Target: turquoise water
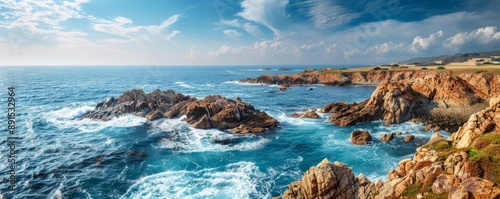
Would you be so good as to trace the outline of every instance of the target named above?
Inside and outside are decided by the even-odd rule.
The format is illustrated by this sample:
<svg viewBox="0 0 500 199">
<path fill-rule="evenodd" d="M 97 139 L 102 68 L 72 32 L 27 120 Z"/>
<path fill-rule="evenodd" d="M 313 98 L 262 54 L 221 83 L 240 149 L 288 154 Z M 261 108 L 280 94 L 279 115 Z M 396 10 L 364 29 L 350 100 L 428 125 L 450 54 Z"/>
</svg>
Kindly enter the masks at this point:
<svg viewBox="0 0 500 199">
<path fill-rule="evenodd" d="M 7 99 L 7 87 L 16 86 L 16 106 L 18 143 L 16 177 L 18 181 L 15 192 L 9 191 L 7 181 L 9 169 L 6 123 L 2 123 L 0 164 L 1 194 L 6 198 L 206 198 L 269 198 L 280 195 L 290 183 L 300 178 L 305 171 L 325 158 L 346 163 L 358 174 L 362 173 L 372 179 L 386 179 L 386 173 L 404 158 L 411 157 L 416 147 L 430 137 L 431 133 L 422 131 L 423 126 L 410 123 L 386 126 L 380 121 L 362 124 L 352 127 L 336 127 L 327 121 L 328 113 L 318 120 L 290 118 L 290 114 L 306 108 L 317 108 L 335 101 L 359 102 L 369 97 L 376 87 L 370 86 L 334 87 L 319 85 L 295 87 L 285 92 L 272 92 L 280 87 L 273 85 L 258 85 L 240 84 L 238 80 L 266 73 L 296 73 L 305 67 L 296 66 L 291 71 L 278 71 L 276 66 L 271 71 L 249 66 L 175 67 L 138 66 L 134 67 L 4 67 L 0 68 L 1 121 L 6 121 Z M 108 121 L 76 120 L 106 97 L 115 96 L 134 88 L 139 88 L 149 92 L 158 88 L 162 90 L 170 89 L 199 98 L 212 94 L 219 94 L 232 99 L 239 97 L 276 118 L 282 124 L 273 131 L 256 135 L 236 135 L 226 131 L 193 129 L 178 119 L 162 119 L 150 122 L 136 116 L 125 116 Z M 364 146 L 353 146 L 348 139 L 353 129 L 368 129 L 375 138 L 371 144 Z M 410 132 L 418 137 L 413 143 L 402 143 L 399 138 L 387 143 L 381 143 L 377 138 L 383 134 L 397 131 Z M 216 143 L 215 139 L 229 139 L 230 143 Z"/>
</svg>

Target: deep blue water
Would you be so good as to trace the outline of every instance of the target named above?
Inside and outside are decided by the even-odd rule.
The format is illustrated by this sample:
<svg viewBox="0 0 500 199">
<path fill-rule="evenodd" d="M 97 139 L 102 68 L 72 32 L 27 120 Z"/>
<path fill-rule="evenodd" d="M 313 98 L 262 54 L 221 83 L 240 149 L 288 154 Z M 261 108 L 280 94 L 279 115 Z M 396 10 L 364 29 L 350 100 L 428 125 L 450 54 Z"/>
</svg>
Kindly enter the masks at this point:
<svg viewBox="0 0 500 199">
<path fill-rule="evenodd" d="M 237 80 L 258 76 L 265 73 L 296 73 L 305 67 L 296 66 L 292 71 L 264 70 L 250 66 L 177 67 L 138 66 L 130 67 L 0 67 L 0 107 L 1 111 L 0 162 L 1 194 L 6 198 L 239 198 L 269 198 L 280 195 L 292 181 L 298 180 L 305 171 L 325 158 L 346 163 L 358 174 L 362 173 L 372 179 L 386 179 L 386 173 L 404 158 L 411 157 L 417 145 L 426 141 L 432 133 L 424 132 L 421 125 L 406 123 L 398 125 L 384 126 L 381 121 L 361 124 L 353 127 L 336 127 L 327 121 L 328 114 L 317 120 L 291 118 L 290 114 L 308 108 L 317 108 L 335 101 L 359 102 L 369 97 L 376 87 L 370 86 L 334 87 L 319 85 L 296 87 L 281 93 L 268 91 L 277 90 L 277 86 L 239 84 Z M 124 116 L 107 122 L 75 119 L 92 109 L 99 102 L 107 97 L 121 95 L 124 91 L 138 87 L 148 92 L 158 88 L 162 90 L 170 89 L 199 98 L 212 94 L 219 94 L 232 99 L 239 97 L 274 117 L 281 123 L 279 128 L 267 133 L 255 135 L 236 135 L 226 131 L 193 129 L 178 119 L 165 119 L 149 122 L 142 118 L 131 116 Z M 16 87 L 17 134 L 20 138 L 17 144 L 17 188 L 14 193 L 6 188 L 9 169 L 6 125 L 7 99 L 7 89 L 10 85 Z M 355 129 L 368 129 L 375 138 L 371 144 L 364 146 L 355 146 L 348 141 L 350 132 Z M 419 138 L 413 143 L 402 143 L 399 138 L 387 143 L 381 143 L 377 138 L 383 134 L 397 131 L 410 132 Z M 214 143 L 218 139 L 230 139 L 230 143 Z"/>
</svg>

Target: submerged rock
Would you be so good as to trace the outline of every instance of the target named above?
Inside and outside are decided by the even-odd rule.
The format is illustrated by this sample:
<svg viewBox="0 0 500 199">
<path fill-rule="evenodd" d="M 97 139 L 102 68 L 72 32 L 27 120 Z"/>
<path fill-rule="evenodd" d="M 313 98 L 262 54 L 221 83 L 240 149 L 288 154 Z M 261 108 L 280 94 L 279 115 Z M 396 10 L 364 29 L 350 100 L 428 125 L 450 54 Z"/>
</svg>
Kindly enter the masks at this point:
<svg viewBox="0 0 500 199">
<path fill-rule="evenodd" d="M 308 111 L 304 113 L 295 113 L 291 115 L 292 117 L 299 118 L 306 118 L 315 119 L 319 119 L 322 117 L 315 112 L 317 111 L 312 110 L 310 111 Z"/>
<path fill-rule="evenodd" d="M 113 98 L 109 98 L 97 104 L 95 109 L 81 117 L 86 118 L 106 120 L 126 114 L 131 114 L 143 117 L 151 121 L 162 117 L 171 118 L 178 117 L 182 115 L 186 116 L 185 121 L 195 128 L 207 129 L 211 128 L 215 128 L 223 130 L 230 129 L 236 133 L 260 133 L 264 132 L 268 129 L 276 127 L 278 122 L 264 112 L 257 110 L 251 105 L 242 101 L 239 97 L 235 101 L 227 99 L 219 95 L 210 95 L 201 100 L 198 100 L 170 90 L 163 91 L 157 90 L 147 94 L 142 90 L 135 89 L 126 92 L 117 99 Z"/>
</svg>

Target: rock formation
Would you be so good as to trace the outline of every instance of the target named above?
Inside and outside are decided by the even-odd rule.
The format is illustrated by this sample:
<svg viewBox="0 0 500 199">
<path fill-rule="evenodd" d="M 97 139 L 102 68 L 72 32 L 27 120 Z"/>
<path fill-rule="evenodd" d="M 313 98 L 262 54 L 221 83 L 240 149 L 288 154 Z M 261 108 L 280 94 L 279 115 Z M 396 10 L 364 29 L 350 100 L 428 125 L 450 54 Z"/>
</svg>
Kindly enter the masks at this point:
<svg viewBox="0 0 500 199">
<path fill-rule="evenodd" d="M 321 118 L 321 116 L 317 114 L 315 110 L 313 109 L 314 110 L 307 111 L 303 113 L 295 113 L 291 115 L 292 117 L 299 118 L 304 118 L 317 119 Z"/>
<path fill-rule="evenodd" d="M 264 112 L 259 111 L 249 104 L 244 102 L 238 97 L 235 101 L 227 99 L 219 95 L 212 95 L 200 100 L 169 90 L 164 91 L 156 90 L 147 94 L 142 90 L 133 89 L 124 93 L 117 99 L 111 97 L 97 104 L 94 110 L 81 117 L 86 118 L 106 120 L 126 114 L 131 114 L 143 117 L 149 120 L 153 120 L 164 117 L 169 118 L 178 117 L 182 115 L 186 116 L 185 121 L 195 128 L 207 129 L 212 128 L 223 129 L 231 129 L 236 133 L 260 133 L 277 126 L 278 122 Z"/>
<path fill-rule="evenodd" d="M 323 107 L 324 111 L 332 112 L 335 114 L 329 119 L 333 124 L 343 126 L 353 125 L 360 122 L 366 122 L 383 119 L 385 120 L 387 125 L 390 124 L 404 122 L 412 118 L 418 117 L 426 114 L 426 111 L 423 98 L 420 94 L 413 91 L 410 84 L 406 83 L 392 82 L 384 82 L 379 85 L 370 98 L 358 104 L 334 103 Z"/>
<path fill-rule="evenodd" d="M 368 131 L 355 130 L 351 133 L 350 137 L 350 141 L 354 144 L 359 145 L 364 145 L 368 144 L 369 141 L 372 141 L 372 137 Z"/>
<path fill-rule="evenodd" d="M 496 199 L 500 198 L 500 132 L 498 124 L 500 120 L 500 100 L 496 97 L 492 97 L 490 101 L 490 107 L 475 114 L 456 132 L 446 140 L 440 133 L 435 133 L 426 144 L 418 148 L 412 158 L 401 160 L 395 169 L 388 172 L 388 180 L 382 183 L 378 181 L 374 184 L 368 181 L 362 184 L 359 178 L 355 178 L 351 170 L 341 163 L 330 163 L 325 160 L 305 173 L 301 181 L 293 182 L 283 194 L 283 198 L 377 198 L 383 199 L 388 198 L 425 198 Z M 348 177 L 339 181 L 339 177 Z M 361 196 L 359 192 L 368 193 Z M 338 173 L 347 174 L 349 175 L 339 175 Z"/>
<path fill-rule="evenodd" d="M 282 199 L 312 199 L 316 198 L 331 199 L 348 199 L 369 198 L 373 198 L 376 191 L 375 185 L 368 179 L 362 175 L 355 177 L 351 169 L 344 164 L 339 162 L 330 163 L 326 158 L 316 166 L 311 167 L 303 176 L 301 180 L 291 183 L 288 188 L 283 194 Z"/>
<path fill-rule="evenodd" d="M 333 124 L 343 126 L 353 125 L 360 122 L 365 122 L 383 119 L 387 125 L 397 123 L 401 123 L 413 119 L 422 119 L 422 121 L 429 123 L 436 123 L 429 126 L 427 129 L 433 128 L 434 132 L 442 129 L 450 131 L 457 129 L 464 121 L 455 121 L 451 115 L 451 119 L 443 118 L 439 118 L 431 114 L 430 110 L 437 107 L 445 109 L 454 108 L 458 111 L 463 107 L 468 107 L 474 104 L 489 100 L 491 94 L 500 93 L 497 84 L 499 79 L 493 75 L 483 82 L 474 76 L 464 74 L 471 83 L 459 77 L 453 77 L 450 71 L 445 73 L 431 73 L 410 79 L 400 78 L 404 81 L 398 81 L 384 82 L 380 83 L 369 99 L 362 102 L 349 104 L 344 102 L 337 102 L 327 105 L 322 108 L 323 112 L 335 113 L 330 119 Z"/>
<path fill-rule="evenodd" d="M 383 142 L 386 142 L 392 140 L 395 134 L 394 133 L 388 133 L 390 134 L 385 134 L 379 139 Z"/>
</svg>

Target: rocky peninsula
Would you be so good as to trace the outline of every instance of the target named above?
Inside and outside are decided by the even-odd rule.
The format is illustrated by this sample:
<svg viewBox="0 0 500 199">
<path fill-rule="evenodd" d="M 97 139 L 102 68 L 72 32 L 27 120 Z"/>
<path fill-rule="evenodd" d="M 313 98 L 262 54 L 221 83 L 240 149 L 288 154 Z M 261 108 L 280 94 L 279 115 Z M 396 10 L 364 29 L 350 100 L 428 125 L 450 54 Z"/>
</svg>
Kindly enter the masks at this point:
<svg viewBox="0 0 500 199">
<path fill-rule="evenodd" d="M 218 95 L 211 95 L 199 100 L 172 90 L 161 91 L 158 89 L 150 93 L 146 93 L 138 88 L 124 92 L 119 98 L 110 97 L 97 104 L 94 110 L 82 116 L 82 118 L 86 118 L 102 120 L 108 120 L 126 114 L 132 114 L 137 116 L 144 117 L 150 121 L 161 118 L 174 118 L 182 116 L 187 116 L 184 120 L 194 128 L 206 129 L 215 128 L 222 130 L 231 129 L 232 132 L 240 134 L 253 133 L 261 133 L 278 125 L 277 121 L 264 112 L 257 110 L 251 105 L 242 101 L 239 97 L 234 101 Z"/>
</svg>

